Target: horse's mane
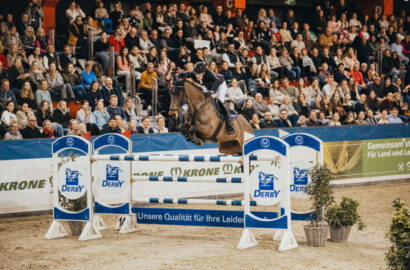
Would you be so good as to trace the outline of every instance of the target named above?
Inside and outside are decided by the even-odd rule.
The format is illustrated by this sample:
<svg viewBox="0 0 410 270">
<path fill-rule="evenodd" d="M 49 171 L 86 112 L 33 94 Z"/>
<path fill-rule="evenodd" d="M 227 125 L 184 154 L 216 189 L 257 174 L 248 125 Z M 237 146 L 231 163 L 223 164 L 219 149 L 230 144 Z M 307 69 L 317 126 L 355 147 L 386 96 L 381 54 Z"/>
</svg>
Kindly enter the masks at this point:
<svg viewBox="0 0 410 270">
<path fill-rule="evenodd" d="M 194 81 L 194 80 L 190 78 L 186 78 L 185 81 L 186 82 L 190 84 L 200 90 L 201 90 L 202 93 L 202 86 L 198 83 Z"/>
</svg>

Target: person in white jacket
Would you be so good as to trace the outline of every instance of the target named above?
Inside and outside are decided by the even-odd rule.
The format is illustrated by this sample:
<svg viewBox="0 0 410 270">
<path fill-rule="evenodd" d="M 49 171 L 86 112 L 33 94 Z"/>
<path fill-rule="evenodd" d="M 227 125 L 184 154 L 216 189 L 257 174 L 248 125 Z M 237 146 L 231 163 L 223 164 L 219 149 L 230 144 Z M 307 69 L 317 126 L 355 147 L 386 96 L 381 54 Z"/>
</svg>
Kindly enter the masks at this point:
<svg viewBox="0 0 410 270">
<path fill-rule="evenodd" d="M 75 20 L 77 16 L 82 16 L 80 17 L 84 18 L 86 17 L 85 13 L 81 10 L 80 6 L 74 1 L 73 0 L 70 4 L 69 8 L 66 11 L 66 16 L 69 21 L 70 24 L 72 24 Z"/>
</svg>

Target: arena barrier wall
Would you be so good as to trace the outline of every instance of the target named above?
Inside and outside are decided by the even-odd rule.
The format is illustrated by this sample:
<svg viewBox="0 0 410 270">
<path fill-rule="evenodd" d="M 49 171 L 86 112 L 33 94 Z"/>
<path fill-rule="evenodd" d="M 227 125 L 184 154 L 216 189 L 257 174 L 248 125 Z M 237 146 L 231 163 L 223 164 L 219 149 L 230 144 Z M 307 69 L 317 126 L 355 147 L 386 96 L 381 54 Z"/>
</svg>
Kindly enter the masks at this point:
<svg viewBox="0 0 410 270">
<path fill-rule="evenodd" d="M 265 135 L 282 137 L 290 133 L 301 132 L 314 135 L 323 141 L 324 164 L 332 170 L 335 180 L 331 183 L 343 185 L 353 183 L 393 181 L 404 181 L 410 178 L 410 129 L 408 124 L 344 127 L 296 128 L 286 129 L 255 130 L 256 137 Z M 0 208 L 0 216 L 37 214 L 52 209 L 50 199 L 52 195 L 51 190 L 52 155 L 50 149 L 54 139 L 38 139 L 36 140 L 10 141 L 0 141 Z M 143 153 L 147 152 L 183 154 L 218 155 L 216 144 L 206 144 L 202 148 L 189 142 L 179 133 L 164 134 L 136 135 L 131 137 L 133 153 Z M 138 197 L 142 194 L 149 194 L 153 197 L 182 197 L 190 194 L 197 197 L 226 195 L 240 192 L 242 184 L 232 184 L 220 185 L 216 183 L 199 183 L 194 185 L 181 182 L 178 189 L 174 189 L 172 183 L 165 182 L 162 189 L 158 189 L 155 182 L 139 182 L 132 185 L 138 185 L 138 189 L 132 189 L 132 197 Z M 134 167 L 135 176 L 161 176 L 168 175 L 186 177 L 236 177 L 241 167 L 234 163 L 204 163 L 200 164 L 182 163 L 180 167 L 170 165 Z M 101 153 L 108 154 L 122 153 L 116 149 L 104 148 Z"/>
</svg>

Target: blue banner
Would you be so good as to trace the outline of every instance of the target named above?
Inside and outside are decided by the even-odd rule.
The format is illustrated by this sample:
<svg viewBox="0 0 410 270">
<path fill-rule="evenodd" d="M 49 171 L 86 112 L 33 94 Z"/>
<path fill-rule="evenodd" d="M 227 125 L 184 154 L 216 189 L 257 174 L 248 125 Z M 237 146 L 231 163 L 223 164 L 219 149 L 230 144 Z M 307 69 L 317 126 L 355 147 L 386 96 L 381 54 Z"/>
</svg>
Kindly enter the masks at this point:
<svg viewBox="0 0 410 270">
<path fill-rule="evenodd" d="M 301 132 L 311 134 L 316 136 L 325 142 L 349 141 L 379 139 L 392 138 L 406 138 L 410 137 L 410 129 L 408 124 L 389 124 L 387 125 L 351 126 L 329 127 L 303 128 L 295 128 L 281 129 L 285 132 L 292 133 Z M 206 143 L 201 147 L 186 141 L 185 137 L 180 133 L 135 135 L 131 137 L 132 143 L 132 152 L 136 153 L 145 152 L 164 151 L 183 150 L 217 148 L 217 143 L 211 144 Z M 0 141 L 0 160 L 30 159 L 39 158 L 51 158 L 51 145 L 54 139 L 36 139 L 34 140 L 6 141 Z M 255 136 L 279 136 L 279 129 L 264 129 L 255 131 Z M 112 154 L 119 153 L 109 149 L 105 149 L 100 153 L 105 154 Z"/>
<path fill-rule="evenodd" d="M 244 227 L 244 212 L 242 211 L 219 210 L 191 209 L 161 208 L 149 208 L 133 207 L 131 212 L 136 213 L 137 223 L 142 224 L 172 225 L 191 226 L 223 227 L 242 228 Z M 262 219 L 273 219 L 278 217 L 277 212 L 265 212 L 257 211 L 251 213 Z"/>
</svg>

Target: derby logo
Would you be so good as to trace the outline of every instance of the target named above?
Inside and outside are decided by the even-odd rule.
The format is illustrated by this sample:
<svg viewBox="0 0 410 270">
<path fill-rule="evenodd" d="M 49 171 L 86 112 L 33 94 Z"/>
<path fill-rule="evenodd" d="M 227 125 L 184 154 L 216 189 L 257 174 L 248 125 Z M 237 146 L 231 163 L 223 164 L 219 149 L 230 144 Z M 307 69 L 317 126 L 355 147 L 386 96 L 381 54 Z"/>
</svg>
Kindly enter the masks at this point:
<svg viewBox="0 0 410 270">
<path fill-rule="evenodd" d="M 107 139 L 108 143 L 113 144 L 115 143 L 115 136 L 111 135 L 109 135 Z"/>
<path fill-rule="evenodd" d="M 72 147 L 74 144 L 74 139 L 70 137 L 68 139 L 67 137 L 66 144 L 67 146 Z"/>
<path fill-rule="evenodd" d="M 295 143 L 299 145 L 303 144 L 304 142 L 304 138 L 301 136 L 299 135 L 295 137 Z"/>
<path fill-rule="evenodd" d="M 270 145 L 270 140 L 267 138 L 262 138 L 261 141 L 261 146 L 264 148 L 268 148 Z"/>
<path fill-rule="evenodd" d="M 106 166 L 106 179 L 102 181 L 102 187 L 108 187 L 121 188 L 124 182 L 125 181 L 120 181 L 119 174 L 119 173 L 123 171 L 118 167 L 110 166 L 112 165 L 108 164 Z"/>
<path fill-rule="evenodd" d="M 259 171 L 258 175 L 259 189 L 255 190 L 253 196 L 254 198 L 265 197 L 276 198 L 279 194 L 280 190 L 275 190 L 274 180 L 275 181 L 279 180 L 279 178 L 274 176 L 274 174 L 267 174 L 263 172 Z"/>
<path fill-rule="evenodd" d="M 293 170 L 294 178 L 294 184 L 297 185 L 307 185 L 308 183 L 308 170 L 304 169 L 300 169 L 296 167 L 295 166 Z"/>
<path fill-rule="evenodd" d="M 72 170 L 68 168 L 66 168 L 65 171 L 65 185 L 62 185 L 61 190 L 62 192 L 66 192 L 81 193 L 84 187 L 84 185 L 79 185 L 79 177 L 83 175 L 78 171 L 76 170 Z"/>
</svg>

